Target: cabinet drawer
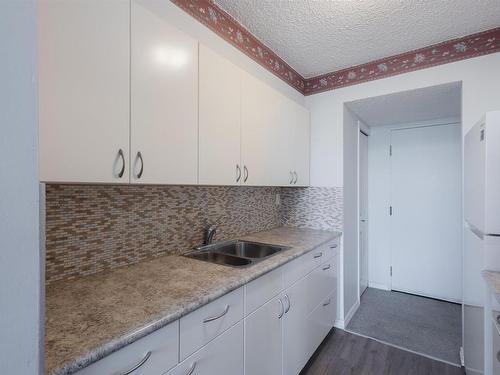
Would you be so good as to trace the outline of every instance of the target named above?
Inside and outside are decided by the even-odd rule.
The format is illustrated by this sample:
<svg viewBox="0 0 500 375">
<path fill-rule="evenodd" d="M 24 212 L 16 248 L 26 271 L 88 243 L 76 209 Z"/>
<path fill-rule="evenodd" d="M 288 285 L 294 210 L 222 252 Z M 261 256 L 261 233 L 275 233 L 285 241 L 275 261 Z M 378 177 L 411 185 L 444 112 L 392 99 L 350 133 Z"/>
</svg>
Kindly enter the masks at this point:
<svg viewBox="0 0 500 375">
<path fill-rule="evenodd" d="M 308 305 L 311 311 L 322 301 L 335 291 L 337 290 L 337 273 L 336 256 L 322 263 L 319 267 L 314 269 L 310 276 L 310 291 L 307 297 L 308 299 Z"/>
<path fill-rule="evenodd" d="M 206 305 L 180 319 L 180 360 L 183 360 L 243 318 L 243 287 L 236 290 Z"/>
<path fill-rule="evenodd" d="M 495 319 L 492 323 L 492 359 L 493 363 L 492 366 L 493 370 L 493 374 L 500 374 L 500 329 L 499 331 L 500 326 Z M 497 312 L 494 316 L 496 320 L 496 315 L 500 314 Z"/>
<path fill-rule="evenodd" d="M 245 316 L 251 313 L 277 295 L 283 290 L 283 284 L 282 277 L 283 269 L 280 267 L 254 280 L 245 286 Z"/>
<path fill-rule="evenodd" d="M 322 256 L 317 258 L 316 259 L 316 263 L 319 264 L 337 255 L 339 248 L 339 238 L 336 239 L 331 241 L 324 245 L 320 246 L 319 250 L 322 254 Z"/>
<path fill-rule="evenodd" d="M 314 250 L 297 258 L 283 266 L 283 283 L 285 289 L 289 287 L 297 281 L 306 275 L 310 272 L 315 268 L 315 256 L 320 258 L 319 251 Z"/>
<path fill-rule="evenodd" d="M 310 333 L 308 336 L 308 349 L 311 356 L 329 332 L 333 328 L 337 312 L 337 292 L 335 291 L 322 301 L 313 311 L 310 316 Z"/>
<path fill-rule="evenodd" d="M 179 320 L 168 325 L 129 345 L 117 351 L 95 363 L 77 372 L 77 375 L 118 375 L 123 374 L 142 363 L 143 363 L 134 374 L 149 375 L 155 375 L 164 373 L 173 367 L 178 363 L 179 337 Z"/>
<path fill-rule="evenodd" d="M 163 374 L 166 375 L 219 375 L 223 374 L 238 375 L 243 375 L 244 368 L 243 365 L 244 361 L 243 340 L 243 322 L 240 322 L 234 326 L 186 359 L 173 369 Z"/>
</svg>

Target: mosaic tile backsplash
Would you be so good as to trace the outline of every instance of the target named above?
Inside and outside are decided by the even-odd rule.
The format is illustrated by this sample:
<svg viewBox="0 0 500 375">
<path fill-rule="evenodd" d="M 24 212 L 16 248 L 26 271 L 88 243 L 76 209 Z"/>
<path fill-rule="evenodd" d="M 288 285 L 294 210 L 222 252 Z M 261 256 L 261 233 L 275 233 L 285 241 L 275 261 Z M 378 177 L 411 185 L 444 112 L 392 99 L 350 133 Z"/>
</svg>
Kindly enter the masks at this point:
<svg viewBox="0 0 500 375">
<path fill-rule="evenodd" d="M 202 242 L 204 229 L 211 224 L 218 224 L 217 240 L 227 239 L 248 233 L 280 226 L 280 212 L 275 203 L 275 195 L 280 188 L 262 187 L 142 186 L 123 186 L 46 185 L 46 283 L 111 269 L 161 255 L 183 252 Z"/>
<path fill-rule="evenodd" d="M 303 227 L 315 229 L 343 231 L 343 199 L 342 188 L 336 187 L 310 187 L 306 188 L 281 188 L 281 218 L 282 224 L 286 226 Z"/>
<path fill-rule="evenodd" d="M 217 240 L 223 240 L 284 225 L 336 230 L 342 230 L 342 189 L 333 188 L 224 187 L 182 186 L 150 186 L 62 185 L 46 185 L 46 284 L 59 280 L 97 273 L 163 255 L 183 252 L 202 242 L 204 229 L 211 224 L 218 224 Z M 279 192 L 281 196 L 281 205 L 276 207 L 276 196 Z"/>
</svg>

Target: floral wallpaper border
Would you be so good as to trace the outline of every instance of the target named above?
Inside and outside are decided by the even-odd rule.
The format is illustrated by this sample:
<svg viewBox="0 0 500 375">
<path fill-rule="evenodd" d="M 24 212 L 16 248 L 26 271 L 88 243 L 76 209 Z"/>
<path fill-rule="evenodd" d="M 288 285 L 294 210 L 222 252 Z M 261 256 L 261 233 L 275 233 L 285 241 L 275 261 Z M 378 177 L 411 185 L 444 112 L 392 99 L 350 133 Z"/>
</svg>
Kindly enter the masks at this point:
<svg viewBox="0 0 500 375">
<path fill-rule="evenodd" d="M 378 79 L 444 64 L 492 53 L 500 52 L 500 27 L 465 37 L 444 42 L 420 49 L 393 56 L 311 78 L 305 81 L 304 95 L 310 95 L 347 86 L 353 85 L 372 80 Z"/>
<path fill-rule="evenodd" d="M 175 4 L 231 44 L 247 55 L 266 69 L 280 78 L 298 91 L 303 94 L 305 82 L 303 77 L 292 68 L 269 48 L 262 43 L 240 24 L 228 14 L 210 0 L 170 0 Z"/>
<path fill-rule="evenodd" d="M 221 9 L 211 0 L 170 0 L 175 4 L 196 19 L 265 68 L 277 76 L 304 95 L 311 95 L 326 91 L 422 69 L 488 54 L 500 52 L 500 27 L 464 37 L 444 42 L 420 49 L 408 52 L 318 76 L 306 79 L 292 68 L 269 48 L 267 47 L 227 13 Z"/>
</svg>

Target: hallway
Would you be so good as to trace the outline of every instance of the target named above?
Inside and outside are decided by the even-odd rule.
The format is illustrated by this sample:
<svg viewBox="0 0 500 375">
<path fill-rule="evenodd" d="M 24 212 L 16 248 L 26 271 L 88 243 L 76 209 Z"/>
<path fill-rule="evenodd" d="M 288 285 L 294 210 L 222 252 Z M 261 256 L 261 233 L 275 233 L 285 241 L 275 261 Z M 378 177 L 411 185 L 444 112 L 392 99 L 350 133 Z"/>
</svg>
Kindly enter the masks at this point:
<svg viewBox="0 0 500 375">
<path fill-rule="evenodd" d="M 461 305 L 423 297 L 397 292 L 368 288 L 362 296 L 360 307 L 350 322 L 346 330 L 353 333 L 368 337 L 433 358 L 456 365 L 460 365 L 460 357 L 459 352 L 461 344 Z"/>
</svg>

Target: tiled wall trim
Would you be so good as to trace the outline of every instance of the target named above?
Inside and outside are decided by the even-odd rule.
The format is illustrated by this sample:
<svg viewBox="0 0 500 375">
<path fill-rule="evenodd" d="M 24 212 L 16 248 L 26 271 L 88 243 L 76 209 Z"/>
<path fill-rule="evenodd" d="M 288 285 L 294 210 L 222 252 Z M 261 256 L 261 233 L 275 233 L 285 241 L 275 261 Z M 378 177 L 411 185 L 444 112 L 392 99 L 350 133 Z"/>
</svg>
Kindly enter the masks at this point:
<svg viewBox="0 0 500 375">
<path fill-rule="evenodd" d="M 345 69 L 306 79 L 292 68 L 288 64 L 229 15 L 210 0 L 171 0 L 172 2 L 265 68 L 305 95 L 311 95 L 348 86 L 448 63 L 493 53 L 500 52 L 500 27 L 493 29 L 411 51 Z"/>
<path fill-rule="evenodd" d="M 49 285 L 53 281 L 86 275 L 123 266 L 158 256 L 182 252 L 202 242 L 204 228 L 211 224 L 218 224 L 217 240 L 232 238 L 248 233 L 281 226 L 279 209 L 276 205 L 276 195 L 280 188 L 174 186 L 126 186 L 46 185 L 46 280 Z"/>
<path fill-rule="evenodd" d="M 343 190 L 339 187 L 310 187 L 308 188 L 282 188 L 281 193 L 281 220 L 284 226 L 289 226 L 304 227 L 317 229 L 343 231 Z"/>
</svg>

